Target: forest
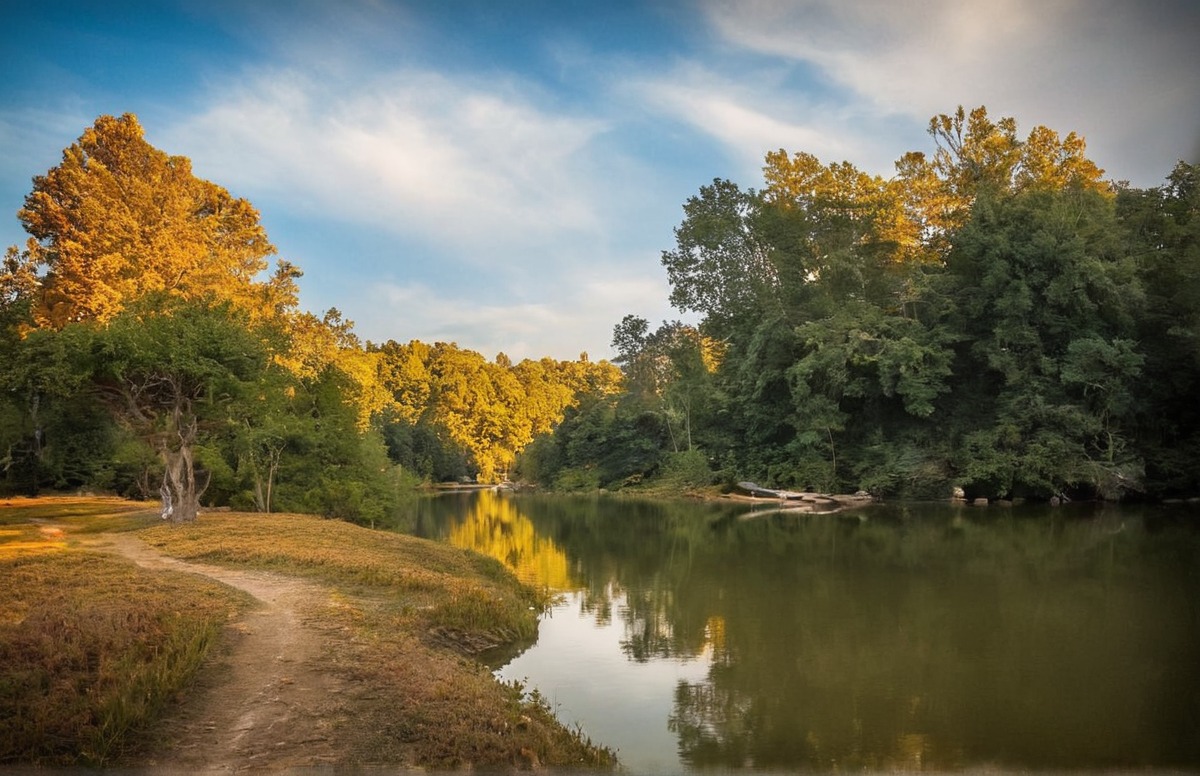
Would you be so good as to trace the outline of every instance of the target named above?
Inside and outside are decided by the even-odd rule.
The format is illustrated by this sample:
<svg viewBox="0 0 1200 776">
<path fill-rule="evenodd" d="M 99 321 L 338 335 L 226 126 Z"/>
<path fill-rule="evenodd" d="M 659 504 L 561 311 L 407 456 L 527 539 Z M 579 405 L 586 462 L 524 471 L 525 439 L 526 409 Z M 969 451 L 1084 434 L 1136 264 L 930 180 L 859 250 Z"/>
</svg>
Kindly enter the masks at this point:
<svg viewBox="0 0 1200 776">
<path fill-rule="evenodd" d="M 1200 493 L 1200 416 L 1194 400 L 1200 376 L 1200 166 L 1180 163 L 1157 189 L 1110 181 L 1087 156 L 1083 137 L 1038 127 L 1022 138 L 1013 120 L 961 109 L 930 121 L 931 151 L 904 154 L 890 179 L 783 149 L 766 155 L 761 190 L 718 179 L 685 202 L 674 246 L 662 253 L 674 307 L 689 318 L 657 324 L 630 314 L 613 327 L 614 361 L 489 358 L 451 343 L 363 342 L 338 309 L 317 316 L 300 308 L 297 266 L 276 256 L 253 205 L 192 174 L 190 161 L 150 146 L 135 115 L 101 116 L 34 185 L 18 215 L 30 239 L 7 250 L 0 276 L 0 492 L 84 491 L 163 500 L 164 518 L 191 520 L 201 506 L 314 513 L 373 524 L 422 483 L 517 480 L 556 490 L 719 489 L 748 478 L 769 486 L 830 492 L 863 490 L 883 498 L 947 498 L 957 488 L 970 498 L 1169 498 Z"/>
<path fill-rule="evenodd" d="M 685 203 L 674 247 L 661 253 L 675 309 L 697 316 L 696 324 L 627 316 L 615 327 L 613 345 L 626 380 L 621 394 L 585 397 L 569 410 L 554 435 L 535 440 L 521 458 L 521 471 L 571 487 L 619 487 L 655 475 L 684 486 L 749 479 L 787 488 L 907 498 L 946 498 L 956 491 L 970 499 L 1167 499 L 1200 493 L 1200 269 L 1200 166 L 1180 162 L 1160 187 L 1144 190 L 1104 179 L 1102 170 L 1086 156 L 1084 138 L 1039 126 L 1022 138 L 1013 119 L 992 120 L 983 107 L 932 118 L 928 130 L 934 149 L 902 155 L 891 180 L 868 175 L 847 162 L 825 164 L 808 153 L 767 153 L 761 191 L 716 179 Z"/>
<path fill-rule="evenodd" d="M 369 523 L 385 518 L 403 496 L 427 481 L 496 481 L 506 476 L 516 454 L 536 436 L 550 432 L 580 395 L 613 392 L 620 383 L 620 370 L 607 362 L 527 360 L 514 364 L 502 353 L 491 360 L 451 343 L 364 343 L 337 309 L 319 316 L 300 310 L 297 266 L 278 259 L 252 204 L 193 174 L 188 158 L 166 154 L 147 143 L 136 116 L 102 116 L 64 151 L 61 164 L 37 177 L 18 216 L 30 236 L 25 246 L 8 248 L 0 278 L 0 490 L 10 494 L 81 490 L 163 500 L 165 518 L 192 520 L 202 505 L 265 512 L 305 512 Z"/>
</svg>

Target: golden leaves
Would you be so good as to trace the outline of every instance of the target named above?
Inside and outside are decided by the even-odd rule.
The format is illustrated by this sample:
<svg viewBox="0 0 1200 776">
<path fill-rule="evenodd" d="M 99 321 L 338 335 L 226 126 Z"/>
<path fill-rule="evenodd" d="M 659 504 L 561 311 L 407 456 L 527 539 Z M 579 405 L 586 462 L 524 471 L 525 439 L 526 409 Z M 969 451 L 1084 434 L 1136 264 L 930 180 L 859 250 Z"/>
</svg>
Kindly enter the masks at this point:
<svg viewBox="0 0 1200 776">
<path fill-rule="evenodd" d="M 895 262 L 938 260 L 945 249 L 947 235 L 965 223 L 978 193 L 983 190 L 1011 191 L 1076 187 L 1108 193 L 1109 187 L 1102 179 L 1103 171 L 1087 158 L 1085 139 L 1073 132 L 1063 138 L 1044 126 L 1036 126 L 1023 141 L 1019 136 L 1015 120 L 1009 117 L 993 121 L 982 106 L 968 113 L 960 106 L 954 114 L 933 116 L 928 130 L 936 145 L 932 155 L 913 150 L 896 161 L 897 176 L 890 180 L 869 176 L 847 162 L 824 165 L 813 154 L 776 151 L 766 154 L 764 200 L 782 208 L 801 208 L 827 216 L 870 224 L 869 238 L 878 244 L 891 246 Z"/>
<path fill-rule="evenodd" d="M 55 328 L 83 319 L 108 320 L 133 301 L 152 293 L 166 293 L 183 298 L 230 302 L 256 316 L 275 311 L 295 303 L 285 284 L 258 283 L 256 276 L 266 268 L 266 257 L 275 252 L 259 222 L 259 214 L 247 201 L 234 198 L 222 187 L 194 176 L 186 157 L 170 156 L 147 143 L 136 117 L 127 113 L 122 117 L 100 116 L 63 155 L 62 163 L 34 179 L 34 186 L 18 216 L 35 241 L 28 252 L 29 262 L 45 271 L 32 303 L 35 324 Z"/>
</svg>

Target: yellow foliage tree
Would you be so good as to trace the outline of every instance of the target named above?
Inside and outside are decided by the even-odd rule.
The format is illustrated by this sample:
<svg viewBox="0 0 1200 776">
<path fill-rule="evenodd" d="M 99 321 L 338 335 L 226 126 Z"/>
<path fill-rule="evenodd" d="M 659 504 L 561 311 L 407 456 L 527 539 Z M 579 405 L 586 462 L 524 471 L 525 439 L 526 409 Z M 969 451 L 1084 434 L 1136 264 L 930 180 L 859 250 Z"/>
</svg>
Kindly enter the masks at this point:
<svg viewBox="0 0 1200 776">
<path fill-rule="evenodd" d="M 380 358 L 381 379 L 393 396 L 392 408 L 401 419 L 410 424 L 418 423 L 429 407 L 433 386 L 433 377 L 429 370 L 431 347 L 425 343 L 413 339 L 405 346 L 390 340 L 377 348 Z"/>
<path fill-rule="evenodd" d="M 614 393 L 620 384 L 621 372 L 609 362 L 590 363 L 582 353 L 579 361 L 523 360 L 515 365 L 503 352 L 490 362 L 478 352 L 463 349 L 452 343 L 427 344 L 417 341 L 401 344 L 391 341 L 368 349 L 379 358 L 380 377 L 393 399 L 391 409 L 399 420 L 412 425 L 427 423 L 445 432 L 452 441 L 471 453 L 481 481 L 496 481 L 506 474 L 518 453 L 538 435 L 550 433 L 563 418 L 564 409 L 577 403 L 583 393 Z"/>
<path fill-rule="evenodd" d="M 992 120 L 983 106 L 968 113 L 960 106 L 955 113 L 932 117 L 928 130 L 937 147 L 931 157 L 921 152 L 909 152 L 896 161 L 897 176 L 890 180 L 865 174 L 846 161 L 824 165 L 813 154 L 780 150 L 766 154 L 763 199 L 774 206 L 820 212 L 824 218 L 863 225 L 858 238 L 887 248 L 893 262 L 940 261 L 947 246 L 946 237 L 966 222 L 977 194 L 983 190 L 1010 191 L 1075 187 L 1108 192 L 1102 170 L 1086 157 L 1085 139 L 1072 132 L 1064 138 L 1044 126 L 1035 127 L 1023 141 L 1019 136 L 1014 118 Z"/>
<path fill-rule="evenodd" d="M 247 200 L 232 197 L 224 188 L 194 176 L 188 158 L 168 155 L 149 144 L 135 115 L 126 114 L 120 117 L 101 116 L 63 154 L 62 163 L 37 178 L 18 216 L 31 237 L 21 258 L 24 270 L 35 269 L 40 277 L 31 302 L 31 313 L 36 326 L 58 328 L 80 320 L 108 321 L 131 302 L 151 293 L 166 293 L 188 300 L 227 301 L 258 319 L 296 306 L 296 267 L 281 261 L 273 278 L 257 281 L 275 250 L 259 221 L 259 214 Z"/>
<path fill-rule="evenodd" d="M 288 347 L 275 358 L 283 367 L 303 381 L 314 382 L 327 370 L 335 370 L 341 373 L 346 386 L 342 396 L 343 402 L 355 410 L 357 427 L 360 432 L 368 430 L 373 418 L 393 404 L 393 397 L 381 378 L 381 357 L 378 352 L 364 349 L 353 331 L 353 322 L 343 318 L 340 311 L 333 307 L 321 319 L 309 313 L 295 313 L 288 316 L 287 328 L 289 341 Z"/>
<path fill-rule="evenodd" d="M 799 208 L 842 223 L 858 223 L 860 238 L 889 246 L 893 260 L 902 261 L 915 258 L 920 245 L 920 230 L 905 214 L 904 189 L 897 182 L 866 174 L 847 161 L 823 165 L 813 154 L 798 152 L 790 156 L 783 149 L 767 153 L 764 169 L 765 188 L 763 193 L 765 202 L 785 209 Z"/>
<path fill-rule="evenodd" d="M 1103 170 L 1086 157 L 1086 142 L 1073 131 L 1064 138 L 1044 126 L 1036 126 L 1024 140 L 1019 137 L 1015 120 L 1009 116 L 993 122 L 982 105 L 968 113 L 960 106 L 953 115 L 941 114 L 931 118 L 928 131 L 935 141 L 936 149 L 931 158 L 920 152 L 909 152 L 897 162 L 897 181 L 902 187 L 908 212 L 918 232 L 940 258 L 946 247 L 946 236 L 966 223 L 977 194 L 982 191 L 1014 192 L 1023 190 L 1077 188 L 1108 194 L 1110 186 L 1103 179 Z"/>
</svg>

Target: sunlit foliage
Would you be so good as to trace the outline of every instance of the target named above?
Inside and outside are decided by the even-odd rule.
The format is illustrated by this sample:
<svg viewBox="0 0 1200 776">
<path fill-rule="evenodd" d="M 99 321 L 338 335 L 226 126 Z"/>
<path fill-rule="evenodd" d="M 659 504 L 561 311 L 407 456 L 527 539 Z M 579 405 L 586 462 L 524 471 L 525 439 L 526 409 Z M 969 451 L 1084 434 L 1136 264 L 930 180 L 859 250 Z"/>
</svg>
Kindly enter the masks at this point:
<svg viewBox="0 0 1200 776">
<path fill-rule="evenodd" d="M 245 200 L 232 197 L 224 188 L 194 176 L 188 158 L 168 155 L 147 143 L 137 117 L 127 113 L 119 118 L 104 115 L 64 152 L 61 164 L 34 179 L 34 186 L 18 216 L 31 237 L 18 269 L 28 275 L 28 267 L 38 272 L 32 312 L 36 325 L 58 328 L 79 320 L 108 320 L 131 302 L 148 294 L 164 292 L 187 299 L 212 298 L 229 301 L 258 316 L 296 305 L 293 267 L 283 262 L 274 278 L 257 280 L 274 251 L 259 221 L 258 212 Z"/>
<path fill-rule="evenodd" d="M 1200 486 L 1193 460 L 1200 428 L 1190 396 L 1197 391 L 1194 275 L 1196 224 L 1195 168 L 1181 163 L 1164 188 L 1141 192 L 1104 180 L 1080 136 L 1039 126 L 1022 137 L 1013 118 L 992 119 L 983 107 L 934 117 L 928 126 L 934 150 L 902 155 L 890 180 L 864 173 L 849 162 L 824 163 L 809 152 L 767 153 L 760 192 L 718 179 L 685 202 L 674 248 L 662 254 L 676 308 L 701 316 L 697 327 L 668 323 L 653 332 L 645 319 L 629 315 L 615 328 L 613 344 L 626 378 L 626 393 L 564 422 L 554 443 L 533 447 L 535 469 L 561 485 L 619 487 L 669 473 L 667 453 L 694 448 L 704 454 L 715 481 L 759 480 L 800 489 L 864 489 L 882 495 L 947 496 L 956 485 L 972 496 L 996 498 L 1192 493 Z M 677 347 L 689 341 L 716 345 L 715 369 L 698 369 L 697 347 Z M 612 466 L 613 449 L 636 466 Z"/>
<path fill-rule="evenodd" d="M 394 399 L 390 438 L 396 441 L 394 457 L 403 457 L 426 476 L 444 480 L 448 475 L 473 476 L 486 483 L 507 478 L 517 455 L 539 434 L 549 433 L 560 423 L 567 409 L 577 404 L 583 396 L 613 394 L 620 381 L 620 371 L 606 362 L 593 363 L 583 354 L 578 361 L 524 360 L 514 365 L 503 353 L 490 362 L 479 353 L 448 343 L 427 344 L 415 341 L 402 345 L 391 340 L 371 350 L 380 356 L 382 380 Z M 455 449 L 465 452 L 469 460 L 464 470 L 453 471 Z"/>
</svg>

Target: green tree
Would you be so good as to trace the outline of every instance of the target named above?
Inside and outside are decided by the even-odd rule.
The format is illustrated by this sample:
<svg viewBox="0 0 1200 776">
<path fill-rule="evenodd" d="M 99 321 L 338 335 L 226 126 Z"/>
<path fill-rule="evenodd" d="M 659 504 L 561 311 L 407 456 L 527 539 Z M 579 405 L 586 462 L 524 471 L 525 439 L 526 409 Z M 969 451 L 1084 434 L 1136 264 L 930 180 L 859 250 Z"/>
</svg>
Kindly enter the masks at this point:
<svg viewBox="0 0 1200 776">
<path fill-rule="evenodd" d="M 957 233 L 941 291 L 957 300 L 947 326 L 963 335 L 955 370 L 964 376 L 956 390 L 953 426 L 961 436 L 956 460 L 966 488 L 990 496 L 1033 495 L 1045 497 L 1079 486 L 1113 496 L 1126 487 L 1137 487 L 1142 464 L 1129 442 L 1131 399 L 1143 359 L 1135 344 L 1134 317 L 1143 300 L 1134 265 L 1122 249 L 1112 199 L 1093 191 L 1075 188 L 1062 190 L 1031 190 L 1012 195 L 980 197 L 970 222 Z"/>
<path fill-rule="evenodd" d="M 78 357 L 87 335 L 80 330 L 61 334 L 51 331 L 35 331 L 21 337 L 10 327 L 0 341 L 0 358 L 6 366 L 0 372 L 0 461 L 8 489 L 36 496 L 43 486 L 83 485 L 99 463 L 96 447 L 102 447 L 109 430 L 96 418 L 96 412 L 77 398 L 89 379 L 84 361 Z"/>
<path fill-rule="evenodd" d="M 1139 418 L 1139 445 L 1145 458 L 1148 488 L 1156 495 L 1171 496 L 1200 493 L 1200 469 L 1195 465 L 1200 456 L 1200 408 L 1194 398 L 1200 391 L 1200 256 L 1200 165 L 1178 163 L 1163 186 L 1146 190 L 1121 188 L 1117 201 L 1118 214 L 1125 231 L 1128 252 L 1134 258 L 1146 298 L 1138 316 L 1137 341 L 1145 357 L 1144 380 L 1139 383 L 1137 393 L 1142 399 Z"/>
<path fill-rule="evenodd" d="M 221 433 L 234 419 L 231 411 L 241 398 L 254 391 L 259 376 L 267 369 L 269 355 L 260 336 L 256 336 L 247 318 L 228 306 L 211 308 L 201 303 L 165 302 L 142 309 L 131 307 L 113 317 L 105 327 L 93 328 L 90 355 L 96 390 L 117 420 L 158 452 L 165 473 L 161 490 L 164 517 L 179 522 L 195 520 L 210 475 L 196 464 L 198 448 Z"/>
<path fill-rule="evenodd" d="M 778 285 L 777 267 L 771 260 L 769 247 L 762 238 L 758 224 L 761 201 L 754 191 L 744 191 L 731 181 L 716 179 L 684 204 L 685 220 L 675 229 L 676 247 L 661 254 L 671 285 L 670 303 L 682 312 L 695 311 L 704 315 L 706 333 L 718 339 L 725 339 L 749 320 L 753 320 L 774 296 Z"/>
</svg>

